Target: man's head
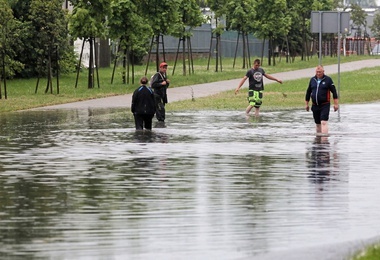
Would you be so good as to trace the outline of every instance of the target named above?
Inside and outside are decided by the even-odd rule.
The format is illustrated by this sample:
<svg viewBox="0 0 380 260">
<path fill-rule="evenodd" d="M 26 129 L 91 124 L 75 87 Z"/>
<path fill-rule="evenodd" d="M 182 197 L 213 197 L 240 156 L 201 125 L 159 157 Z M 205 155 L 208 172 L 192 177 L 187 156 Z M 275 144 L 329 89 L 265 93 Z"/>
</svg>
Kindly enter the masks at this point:
<svg viewBox="0 0 380 260">
<path fill-rule="evenodd" d="M 318 65 L 316 68 L 316 77 L 318 78 L 322 78 L 324 74 L 324 69 L 322 65 Z"/>
<path fill-rule="evenodd" d="M 162 62 L 159 66 L 160 71 L 162 72 L 166 72 L 168 65 L 166 62 Z"/>
<path fill-rule="evenodd" d="M 253 64 L 253 68 L 256 69 L 258 69 L 260 66 L 260 62 L 261 64 L 260 59 L 255 59 Z"/>
</svg>

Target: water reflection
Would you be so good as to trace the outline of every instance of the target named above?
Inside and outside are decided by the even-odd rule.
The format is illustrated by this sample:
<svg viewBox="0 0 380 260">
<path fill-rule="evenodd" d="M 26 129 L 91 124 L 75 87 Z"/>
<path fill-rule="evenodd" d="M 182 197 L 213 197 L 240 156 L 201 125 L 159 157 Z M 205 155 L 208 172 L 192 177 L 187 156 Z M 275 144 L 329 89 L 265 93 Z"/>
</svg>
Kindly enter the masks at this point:
<svg viewBox="0 0 380 260">
<path fill-rule="evenodd" d="M 157 133 L 153 131 L 136 131 L 133 133 L 133 137 L 136 143 L 168 143 L 169 141 L 169 136 L 164 133 Z"/>
<path fill-rule="evenodd" d="M 322 183 L 330 180 L 331 176 L 331 167 L 330 163 L 331 157 L 330 152 L 331 154 L 331 149 L 328 137 L 317 136 L 314 141 L 311 150 L 308 155 L 309 165 L 310 169 L 310 173 L 309 177 L 312 182 L 318 183 Z"/>
<path fill-rule="evenodd" d="M 279 250 L 303 248 L 350 239 L 357 239 L 359 233 L 364 237 L 376 234 L 380 216 L 380 206 L 373 199 L 379 196 L 377 189 L 365 189 L 369 184 L 363 182 L 363 177 L 370 178 L 373 187 L 380 183 L 380 177 L 373 172 L 377 168 L 379 128 L 380 118 L 372 114 L 380 109 L 370 107 L 371 115 L 364 117 L 367 107 L 343 110 L 343 120 L 337 122 L 331 119 L 331 136 L 325 139 L 313 137 L 314 127 L 307 113 L 296 111 L 266 112 L 258 119 L 247 120 L 244 114 L 235 111 L 179 112 L 171 114 L 165 128 L 155 128 L 151 131 L 135 131 L 131 114 L 119 109 L 105 110 L 74 110 L 27 112 L 3 115 L 0 119 L 0 222 L 0 253 L 9 259 L 171 259 L 215 259 L 258 258 Z M 349 120 L 360 114 L 362 119 L 359 125 Z M 363 204 L 371 214 L 363 217 Z M 364 124 L 366 117 L 372 125 Z M 363 137 L 361 130 L 370 133 Z"/>
</svg>

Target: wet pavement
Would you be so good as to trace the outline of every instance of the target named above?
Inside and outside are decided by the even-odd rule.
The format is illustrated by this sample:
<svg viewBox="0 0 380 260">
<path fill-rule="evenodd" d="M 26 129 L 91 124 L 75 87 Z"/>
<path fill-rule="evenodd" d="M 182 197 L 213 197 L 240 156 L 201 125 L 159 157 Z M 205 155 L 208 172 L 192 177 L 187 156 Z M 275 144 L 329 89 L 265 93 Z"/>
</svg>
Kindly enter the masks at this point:
<svg viewBox="0 0 380 260">
<path fill-rule="evenodd" d="M 0 118 L 0 246 L 0 254 L 8 259 L 345 259 L 356 250 L 371 242 L 377 241 L 380 234 L 380 177 L 379 173 L 380 103 L 354 105 L 342 105 L 340 113 L 330 113 L 330 137 L 316 138 L 311 113 L 296 110 L 272 112 L 263 112 L 260 118 L 246 118 L 243 111 L 194 111 L 169 113 L 166 126 L 156 126 L 151 133 L 135 132 L 133 120 L 127 109 L 64 109 L 15 113 L 5 115 Z"/>
</svg>

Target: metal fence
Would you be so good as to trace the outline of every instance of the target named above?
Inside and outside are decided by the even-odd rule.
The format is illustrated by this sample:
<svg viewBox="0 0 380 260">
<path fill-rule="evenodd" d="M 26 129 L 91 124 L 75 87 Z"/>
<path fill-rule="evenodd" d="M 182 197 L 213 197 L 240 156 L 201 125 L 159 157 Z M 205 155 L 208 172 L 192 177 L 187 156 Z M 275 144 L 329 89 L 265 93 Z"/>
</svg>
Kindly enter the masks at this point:
<svg viewBox="0 0 380 260">
<path fill-rule="evenodd" d="M 193 34 L 190 39 L 192 53 L 198 56 L 209 57 L 211 52 L 211 57 L 216 57 L 216 39 L 212 34 L 212 29 L 210 24 L 203 24 L 202 26 L 194 28 L 192 32 Z M 221 57 L 230 58 L 236 57 L 243 57 L 243 40 L 241 34 L 239 38 L 238 31 L 224 31 L 220 37 L 220 45 Z M 99 67 L 110 67 L 111 61 L 116 54 L 117 48 L 112 42 L 104 40 L 99 42 L 97 46 L 99 55 L 98 60 Z M 180 39 L 170 36 L 163 36 L 162 43 L 159 44 L 159 51 L 161 54 L 164 46 L 165 52 L 169 57 L 174 57 L 177 52 Z M 256 38 L 252 35 L 248 35 L 248 48 L 250 57 L 260 57 L 261 55 L 263 41 Z M 82 44 L 81 40 L 78 40 L 78 46 L 76 46 L 75 51 L 80 54 Z M 265 43 L 264 50 L 264 57 L 268 52 L 268 45 Z M 156 54 L 156 46 L 154 43 L 151 53 Z M 182 43 L 179 49 L 179 55 L 182 55 Z M 89 51 L 85 44 L 84 52 Z M 187 45 L 185 51 L 187 54 Z M 87 61 L 82 60 L 84 64 Z M 85 54 L 82 59 L 86 58 Z M 153 55 L 150 59 L 154 59 Z"/>
<path fill-rule="evenodd" d="M 190 39 L 191 43 L 191 48 L 193 53 L 209 53 L 211 48 L 211 54 L 215 55 L 216 51 L 216 38 L 213 37 L 212 33 L 212 29 L 210 24 L 204 24 L 201 26 L 193 29 L 193 35 Z M 234 57 L 236 52 L 237 57 L 243 57 L 243 44 L 241 34 L 238 41 L 238 31 L 226 31 L 221 34 L 220 40 L 220 48 L 222 57 Z M 250 56 L 261 56 L 262 44 L 262 40 L 259 40 L 252 35 L 248 35 L 248 45 Z M 163 41 L 166 53 L 176 53 L 180 39 L 170 36 L 164 36 Z M 269 48 L 265 45 L 264 52 L 264 57 L 267 52 Z M 156 52 L 155 45 L 151 52 Z M 182 50 L 182 47 L 179 48 Z"/>
</svg>

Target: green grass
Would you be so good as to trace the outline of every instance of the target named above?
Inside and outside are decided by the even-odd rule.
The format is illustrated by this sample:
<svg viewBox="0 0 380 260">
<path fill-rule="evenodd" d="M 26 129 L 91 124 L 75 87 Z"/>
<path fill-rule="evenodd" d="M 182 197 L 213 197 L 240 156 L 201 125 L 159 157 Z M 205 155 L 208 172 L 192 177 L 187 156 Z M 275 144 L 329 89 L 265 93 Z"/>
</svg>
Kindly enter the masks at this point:
<svg viewBox="0 0 380 260">
<path fill-rule="evenodd" d="M 375 260 L 380 259 L 380 245 L 374 245 L 357 254 L 357 255 L 353 257 L 353 260 Z"/>
<path fill-rule="evenodd" d="M 380 67 L 367 68 L 352 72 L 341 73 L 340 78 L 340 104 L 361 103 L 380 100 L 380 89 L 379 91 L 380 80 L 379 76 L 380 71 Z M 281 85 L 276 83 L 267 85 L 265 89 L 262 108 L 263 111 L 274 110 L 282 110 L 287 109 L 304 108 L 305 94 L 309 79 L 298 79 L 300 80 L 286 81 Z M 210 97 L 195 99 L 195 101 L 187 100 L 179 102 L 171 103 L 167 105 L 168 110 L 184 110 L 191 109 L 195 110 L 212 109 L 221 110 L 225 109 L 232 110 L 244 110 L 248 104 L 247 99 L 247 92 L 244 88 L 236 96 L 233 90 L 220 93 Z M 332 75 L 333 80 L 337 85 L 337 75 Z"/>
<path fill-rule="evenodd" d="M 1 81 L 2 100 L 0 98 L 0 113 L 15 111 L 44 106 L 125 94 L 130 93 L 139 85 L 138 81 L 145 73 L 146 65 L 135 66 L 135 76 L 133 84 L 131 76 L 128 84 L 122 84 L 122 66 L 116 68 L 113 84 L 111 85 L 112 67 L 99 69 L 100 89 L 95 80 L 95 87 L 90 90 L 87 86 L 88 71 L 84 70 L 80 72 L 77 89 L 75 88 L 76 72 L 60 76 L 60 91 L 57 95 L 56 79 L 53 79 L 53 93 L 45 93 L 46 79 L 40 79 L 38 90 L 35 95 L 37 79 L 17 79 L 7 80 L 7 100 L 4 95 L 4 85 Z M 233 69 L 233 58 L 222 58 L 222 71 L 215 72 L 215 60 L 211 59 L 209 69 L 207 69 L 208 59 L 204 58 L 194 60 L 194 73 L 189 75 L 189 70 L 187 66 L 187 76 L 183 75 L 181 62 L 177 63 L 174 76 L 172 74 L 174 62 L 169 62 L 168 74 L 171 81 L 171 87 L 175 87 L 240 78 L 244 76 L 248 68 L 242 68 L 242 58 L 237 59 Z M 299 107 L 299 101 L 304 99 L 305 80 L 284 83 L 281 87 L 272 85 L 266 88 L 263 108 L 270 109 Z M 245 92 L 241 91 L 237 96 L 226 93 L 217 94 L 214 98 L 198 99 L 194 102 L 188 101 L 169 104 L 168 109 L 190 108 L 195 109 L 241 109 L 246 106 Z M 346 102 L 362 102 L 379 99 L 376 95 L 371 80 L 378 81 L 371 75 L 358 76 L 356 72 L 346 76 L 351 79 L 341 83 L 354 91 L 349 95 L 342 92 L 342 100 Z M 293 63 L 286 63 L 285 58 L 277 59 L 276 66 L 267 66 L 267 58 L 263 62 L 263 66 L 268 74 L 314 67 L 319 64 L 316 56 L 305 61 L 300 60 L 299 56 Z M 376 59 L 376 56 L 366 56 L 355 56 L 341 57 L 341 63 L 366 59 Z M 337 57 L 323 57 L 323 65 L 337 64 Z M 155 64 L 151 63 L 146 76 L 150 77 L 155 71 Z M 281 91 L 287 92 L 288 98 L 283 98 Z"/>
</svg>

